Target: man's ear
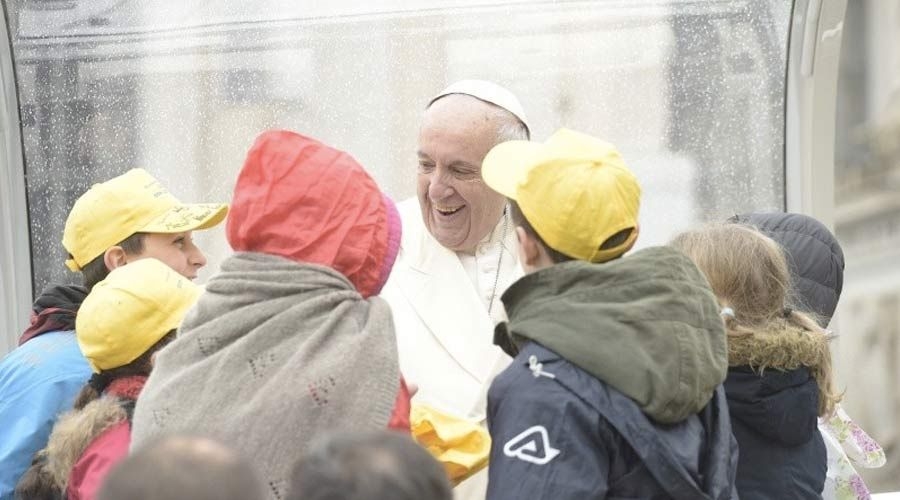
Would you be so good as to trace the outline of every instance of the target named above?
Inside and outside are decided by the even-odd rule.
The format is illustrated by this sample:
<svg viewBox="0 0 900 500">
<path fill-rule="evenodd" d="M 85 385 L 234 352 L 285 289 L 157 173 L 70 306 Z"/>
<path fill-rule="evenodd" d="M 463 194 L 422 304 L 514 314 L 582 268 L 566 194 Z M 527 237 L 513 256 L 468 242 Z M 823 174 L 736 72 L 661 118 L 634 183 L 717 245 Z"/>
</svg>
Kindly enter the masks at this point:
<svg viewBox="0 0 900 500">
<path fill-rule="evenodd" d="M 108 270 L 111 271 L 123 265 L 127 264 L 127 256 L 125 251 L 120 246 L 113 246 L 106 250 L 104 254 L 104 262 Z"/>
<path fill-rule="evenodd" d="M 520 259 L 523 267 L 534 268 L 539 265 L 541 258 L 541 248 L 536 239 L 528 234 L 522 226 L 516 226 L 516 235 L 519 243 Z"/>
</svg>

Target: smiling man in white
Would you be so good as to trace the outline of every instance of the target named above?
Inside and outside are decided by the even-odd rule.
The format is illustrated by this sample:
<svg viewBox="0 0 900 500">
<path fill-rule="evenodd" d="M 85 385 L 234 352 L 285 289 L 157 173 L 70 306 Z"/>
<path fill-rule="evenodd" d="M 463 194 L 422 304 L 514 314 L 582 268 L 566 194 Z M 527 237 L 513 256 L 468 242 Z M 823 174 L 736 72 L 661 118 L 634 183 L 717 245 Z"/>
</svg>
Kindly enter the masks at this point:
<svg viewBox="0 0 900 500">
<path fill-rule="evenodd" d="M 481 422 L 485 419 L 486 392 L 494 375 L 506 367 L 510 359 L 492 343 L 494 324 L 505 319 L 500 296 L 522 273 L 517 259 L 515 234 L 506 211 L 506 199 L 485 185 L 481 176 L 481 160 L 494 145 L 507 141 L 528 139 L 529 129 L 521 104 L 511 92 L 489 81 L 465 80 L 450 85 L 428 103 L 418 137 L 417 196 L 398 205 L 403 225 L 401 251 L 382 295 L 393 308 L 402 371 L 407 380 L 419 387 L 415 400 L 455 416 Z M 455 488 L 456 498 L 483 499 L 486 491 L 486 475 L 483 471 Z"/>
</svg>

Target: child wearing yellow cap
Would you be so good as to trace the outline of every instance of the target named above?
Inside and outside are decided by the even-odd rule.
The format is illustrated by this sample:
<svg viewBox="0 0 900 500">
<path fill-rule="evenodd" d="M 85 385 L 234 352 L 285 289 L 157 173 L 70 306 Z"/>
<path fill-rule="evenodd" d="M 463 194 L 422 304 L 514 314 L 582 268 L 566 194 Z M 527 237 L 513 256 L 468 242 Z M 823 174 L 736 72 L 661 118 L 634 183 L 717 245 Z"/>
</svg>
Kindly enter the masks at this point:
<svg viewBox="0 0 900 500">
<path fill-rule="evenodd" d="M 74 333 L 76 312 L 93 286 L 104 279 L 112 269 L 149 257 L 157 259 L 191 280 L 206 263 L 205 255 L 192 241 L 193 231 L 208 229 L 221 223 L 227 215 L 228 205 L 219 203 L 182 203 L 148 172 L 142 169 L 132 169 L 111 179 L 95 184 L 77 199 L 67 217 L 62 243 L 67 255 L 66 264 L 70 270 L 80 273 L 83 286 L 68 284 L 53 284 L 44 289 L 34 302 L 29 326 L 20 337 L 18 347 L 0 360 L 0 429 L 13 429 L 0 438 L 0 499 L 11 498 L 17 483 L 37 451 L 44 447 L 58 415 L 71 408 L 77 394 L 92 371 L 79 349 Z"/>
<path fill-rule="evenodd" d="M 510 200 L 510 211 L 519 243 L 519 257 L 526 274 L 501 296 L 510 320 L 497 326 L 494 341 L 515 359 L 493 382 L 488 393 L 488 422 L 492 440 L 487 498 L 491 500 L 531 498 L 576 499 L 632 498 L 733 499 L 737 454 L 721 386 L 727 369 L 725 336 L 716 301 L 700 271 L 685 257 L 671 248 L 648 248 L 620 258 L 636 242 L 641 188 L 614 146 L 584 134 L 562 129 L 543 142 L 511 141 L 496 145 L 485 158 L 481 172 L 487 184 Z"/>
<path fill-rule="evenodd" d="M 689 257 L 705 275 L 721 306 L 728 340 L 729 370 L 724 384 L 734 436 L 741 448 L 735 484 L 742 499 L 790 498 L 797 500 L 817 500 L 823 498 L 827 475 L 828 451 L 822 434 L 817 427 L 817 417 L 830 418 L 840 398 L 833 381 L 829 337 L 812 316 L 788 306 L 792 292 L 790 269 L 783 249 L 778 243 L 755 228 L 741 223 L 714 223 L 679 233 L 670 244 Z M 807 237 L 804 245 L 825 241 Z M 796 226 L 791 229 L 792 237 L 798 233 Z"/>
<path fill-rule="evenodd" d="M 156 352 L 174 339 L 175 333 L 184 316 L 200 295 L 200 288 L 157 259 L 147 258 L 113 270 L 106 279 L 95 285 L 82 304 L 76 319 L 76 335 L 79 346 L 94 373 L 75 401 L 74 410 L 60 417 L 53 429 L 47 447 L 36 455 L 35 462 L 25 474 L 15 490 L 22 498 L 62 498 L 62 493 L 69 500 L 93 499 L 107 473 L 114 465 L 128 454 L 131 428 L 130 421 L 135 402 L 150 373 Z"/>
</svg>

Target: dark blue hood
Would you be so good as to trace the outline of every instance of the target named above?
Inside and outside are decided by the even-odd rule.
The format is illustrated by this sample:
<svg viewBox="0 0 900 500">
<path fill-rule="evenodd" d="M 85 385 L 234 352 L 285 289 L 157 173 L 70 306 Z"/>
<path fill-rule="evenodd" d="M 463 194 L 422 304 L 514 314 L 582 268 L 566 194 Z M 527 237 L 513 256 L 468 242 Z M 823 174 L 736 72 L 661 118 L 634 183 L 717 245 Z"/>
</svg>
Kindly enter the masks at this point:
<svg viewBox="0 0 900 500">
<path fill-rule="evenodd" d="M 835 310 L 842 290 L 844 266 L 844 257 L 840 244 L 830 230 L 819 221 L 806 215 L 793 213 L 753 213 L 736 216 L 729 220 L 754 226 L 781 245 L 785 251 L 792 277 L 795 296 L 793 301 L 795 309 L 815 313 L 822 328 L 827 326 Z"/>
</svg>

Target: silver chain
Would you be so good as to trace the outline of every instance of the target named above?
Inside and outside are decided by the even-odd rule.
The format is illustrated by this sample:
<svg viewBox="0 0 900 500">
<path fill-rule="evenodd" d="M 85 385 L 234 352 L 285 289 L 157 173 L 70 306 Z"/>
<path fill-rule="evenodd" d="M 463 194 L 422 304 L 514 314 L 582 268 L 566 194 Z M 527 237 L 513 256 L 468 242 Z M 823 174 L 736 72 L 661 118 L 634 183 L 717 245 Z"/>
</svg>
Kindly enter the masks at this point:
<svg viewBox="0 0 900 500">
<path fill-rule="evenodd" d="M 507 233 L 508 225 L 508 220 L 507 209 L 504 207 L 503 218 L 503 227 L 500 242 L 500 254 L 498 259 L 494 282 L 489 304 L 488 313 L 491 314 L 497 290 L 503 257 L 504 249 L 504 245 Z"/>
</svg>

